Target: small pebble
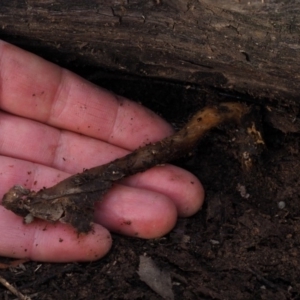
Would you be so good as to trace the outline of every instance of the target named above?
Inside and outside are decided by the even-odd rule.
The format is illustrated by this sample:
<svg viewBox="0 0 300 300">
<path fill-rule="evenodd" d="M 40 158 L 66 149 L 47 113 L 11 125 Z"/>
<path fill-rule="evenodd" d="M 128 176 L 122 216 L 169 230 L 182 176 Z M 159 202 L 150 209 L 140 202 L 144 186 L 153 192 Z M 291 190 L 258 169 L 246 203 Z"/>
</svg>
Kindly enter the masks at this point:
<svg viewBox="0 0 300 300">
<path fill-rule="evenodd" d="M 218 245 L 221 243 L 219 241 L 211 239 L 210 242 L 212 245 Z"/>
<path fill-rule="evenodd" d="M 280 209 L 284 209 L 286 205 L 287 204 L 283 201 L 279 201 L 278 204 L 278 208 Z"/>
<path fill-rule="evenodd" d="M 264 285 L 263 284 L 260 288 L 260 289 L 265 290 L 266 290 L 266 286 Z"/>
</svg>

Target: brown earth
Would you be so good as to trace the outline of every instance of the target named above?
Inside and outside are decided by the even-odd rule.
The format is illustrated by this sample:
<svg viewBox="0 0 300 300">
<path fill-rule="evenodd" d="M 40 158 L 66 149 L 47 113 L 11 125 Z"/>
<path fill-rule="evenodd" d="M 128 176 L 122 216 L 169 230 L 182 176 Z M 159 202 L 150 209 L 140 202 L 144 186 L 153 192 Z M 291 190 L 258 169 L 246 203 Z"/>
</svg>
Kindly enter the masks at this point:
<svg viewBox="0 0 300 300">
<path fill-rule="evenodd" d="M 161 239 L 145 240 L 113 235 L 114 244 L 109 254 L 101 260 L 90 263 L 55 264 L 32 262 L 25 263 L 23 268 L 13 268 L 0 271 L 0 275 L 24 294 L 37 299 L 162 299 L 159 293 L 153 291 L 138 275 L 140 256 L 149 256 L 164 274 L 170 275 L 174 299 L 300 299 L 300 197 L 300 181 L 297 176 L 300 172 L 299 133 L 281 129 L 283 124 L 276 126 L 277 122 L 285 122 L 273 118 L 272 124 L 267 121 L 265 108 L 257 107 L 257 113 L 262 120 L 261 129 L 265 142 L 264 150 L 249 171 L 242 167 L 239 157 L 235 126 L 222 126 L 212 131 L 202 140 L 192 156 L 173 162 L 195 173 L 202 182 L 206 191 L 206 200 L 203 209 L 193 217 L 179 220 L 177 225 L 171 233 Z M 177 127 L 181 126 L 192 112 L 206 104 L 222 101 L 239 101 L 253 104 L 257 101 L 244 95 L 231 94 L 206 88 L 112 74 L 97 72 L 91 69 L 74 70 L 90 80 L 115 92 L 140 102 L 160 114 Z M 4 286 L 0 286 L 0 299 L 15 299 Z M 7 262 L 10 260 L 2 257 L 1 262 Z"/>
</svg>

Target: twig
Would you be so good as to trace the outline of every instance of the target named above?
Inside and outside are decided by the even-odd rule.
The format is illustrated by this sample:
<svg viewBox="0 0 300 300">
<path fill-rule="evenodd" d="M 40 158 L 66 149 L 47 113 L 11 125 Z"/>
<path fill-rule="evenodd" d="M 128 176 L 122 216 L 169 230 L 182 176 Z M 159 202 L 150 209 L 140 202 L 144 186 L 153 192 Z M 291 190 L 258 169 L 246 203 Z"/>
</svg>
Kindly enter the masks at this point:
<svg viewBox="0 0 300 300">
<path fill-rule="evenodd" d="M 0 277 L 0 283 L 7 288 L 7 289 L 21 300 L 31 300 L 31 298 L 27 296 L 25 296 L 14 287 L 5 279 L 1 276 Z"/>
</svg>

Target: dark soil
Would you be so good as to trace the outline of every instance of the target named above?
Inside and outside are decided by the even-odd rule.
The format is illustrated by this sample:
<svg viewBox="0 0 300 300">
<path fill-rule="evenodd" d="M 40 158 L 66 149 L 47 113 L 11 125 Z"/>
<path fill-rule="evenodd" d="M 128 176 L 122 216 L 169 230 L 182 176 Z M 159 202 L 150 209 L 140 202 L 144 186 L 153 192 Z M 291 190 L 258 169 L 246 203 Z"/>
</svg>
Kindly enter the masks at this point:
<svg viewBox="0 0 300 300">
<path fill-rule="evenodd" d="M 179 220 L 177 225 L 171 233 L 162 238 L 154 240 L 145 240 L 113 235 L 114 244 L 109 254 L 101 260 L 89 263 L 55 264 L 31 262 L 25 263 L 24 268 L 1 270 L 0 274 L 21 292 L 36 299 L 163 299 L 141 280 L 138 273 L 140 256 L 151 257 L 159 268 L 170 274 L 175 299 L 300 299 L 300 182 L 299 178 L 300 170 L 299 133 L 282 132 L 267 122 L 264 116 L 264 110 L 258 107 L 257 112 L 262 120 L 261 129 L 266 145 L 263 151 L 250 170 L 243 169 L 237 144 L 235 140 L 235 125 L 223 126 L 212 131 L 202 140 L 192 156 L 173 162 L 195 173 L 202 182 L 206 191 L 206 200 L 203 209 L 193 217 Z M 181 126 L 193 111 L 210 103 L 225 101 L 258 102 L 243 95 L 234 95 L 207 88 L 191 86 L 187 84 L 169 83 L 114 74 L 98 73 L 91 69 L 81 69 L 79 73 L 87 78 L 120 94 L 140 102 L 160 114 L 177 127 Z M 15 299 L 4 286 L 0 286 L 0 299 Z M 10 261 L 4 258 L 4 262 Z"/>
</svg>

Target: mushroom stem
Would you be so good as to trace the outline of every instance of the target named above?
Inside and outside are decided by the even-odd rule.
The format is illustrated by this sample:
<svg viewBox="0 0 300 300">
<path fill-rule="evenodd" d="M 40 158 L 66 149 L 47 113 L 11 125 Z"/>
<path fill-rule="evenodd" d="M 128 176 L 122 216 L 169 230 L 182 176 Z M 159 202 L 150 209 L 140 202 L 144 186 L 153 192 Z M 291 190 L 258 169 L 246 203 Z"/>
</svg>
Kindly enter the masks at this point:
<svg viewBox="0 0 300 300">
<path fill-rule="evenodd" d="M 58 221 L 69 223 L 80 232 L 87 232 L 91 229 L 91 225 L 93 217 L 94 202 L 101 200 L 102 196 L 109 190 L 113 183 L 123 178 L 146 170 L 154 166 L 177 158 L 191 151 L 198 141 L 207 131 L 223 122 L 232 120 L 239 121 L 248 110 L 245 105 L 237 103 L 223 103 L 218 106 L 207 107 L 197 112 L 183 128 L 175 134 L 164 139 L 158 142 L 149 144 L 136 150 L 129 154 L 104 165 L 92 168 L 81 173 L 69 177 L 52 187 L 35 192 L 18 185 L 11 188 L 4 196 L 2 202 L 3 206 L 24 217 L 27 224 L 34 218 L 38 218 L 53 222 Z"/>
</svg>

